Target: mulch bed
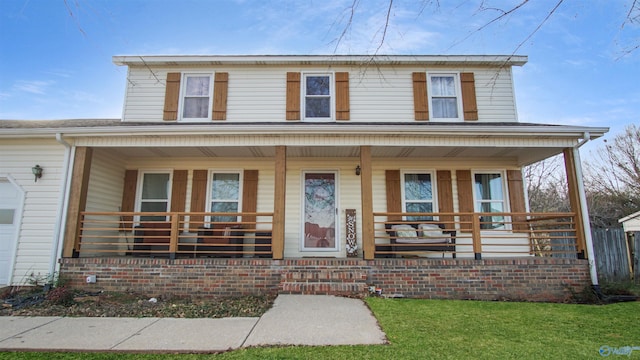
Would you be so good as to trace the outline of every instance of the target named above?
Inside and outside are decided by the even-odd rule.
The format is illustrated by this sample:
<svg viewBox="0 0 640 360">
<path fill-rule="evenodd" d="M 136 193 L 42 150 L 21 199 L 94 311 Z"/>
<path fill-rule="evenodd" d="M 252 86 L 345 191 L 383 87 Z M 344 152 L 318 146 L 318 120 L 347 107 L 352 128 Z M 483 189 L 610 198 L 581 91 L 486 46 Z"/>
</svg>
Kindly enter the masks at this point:
<svg viewBox="0 0 640 360">
<path fill-rule="evenodd" d="M 204 298 L 161 296 L 152 297 L 144 294 L 129 292 L 125 293 L 91 292 L 69 289 L 63 286 L 47 291 L 42 287 L 5 288 L 0 292 L 0 316 L 55 316 L 78 317 L 153 317 L 198 318 L 248 317 L 259 317 L 272 307 L 275 295 L 262 295 L 227 298 Z"/>
</svg>

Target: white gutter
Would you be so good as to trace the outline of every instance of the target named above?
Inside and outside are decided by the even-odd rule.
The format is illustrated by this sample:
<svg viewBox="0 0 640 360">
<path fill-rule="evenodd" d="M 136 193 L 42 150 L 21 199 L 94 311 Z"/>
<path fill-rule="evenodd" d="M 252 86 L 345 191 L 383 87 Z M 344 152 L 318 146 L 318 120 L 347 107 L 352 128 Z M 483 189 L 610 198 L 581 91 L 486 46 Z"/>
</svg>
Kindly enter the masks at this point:
<svg viewBox="0 0 640 360">
<path fill-rule="evenodd" d="M 57 217 L 54 230 L 55 237 L 53 243 L 53 248 L 51 254 L 50 265 L 49 269 L 51 275 L 58 273 L 60 264 L 57 260 L 61 258 L 65 232 L 66 217 L 68 206 L 68 195 L 71 184 L 71 172 L 74 154 L 73 150 L 74 146 L 73 146 L 63 139 L 62 133 L 56 133 L 56 141 L 65 147 L 65 153 L 63 167 L 63 176 L 58 204 Z"/>
<path fill-rule="evenodd" d="M 592 134 L 597 137 L 604 135 L 610 129 L 604 128 L 570 127 L 558 126 L 547 127 L 541 126 L 520 126 L 508 127 L 497 125 L 480 126 L 442 125 L 414 125 L 406 123 L 390 124 L 370 124 L 366 126 L 359 124 L 324 124 L 316 126 L 294 125 L 268 123 L 262 124 L 243 124 L 221 124 L 217 126 L 208 125 L 190 125 L 110 126 L 88 127 L 71 127 L 63 129 L 66 137 L 131 136 L 162 135 L 172 136 L 177 135 L 262 135 L 313 135 L 317 134 L 338 135 L 396 135 L 465 136 L 474 137 L 483 136 L 487 137 L 512 136 L 527 138 L 532 138 L 556 136 L 574 138 Z M 0 138 L 34 137 L 50 135 L 52 131 L 57 131 L 61 129 L 43 128 L 37 128 L 17 129 L 1 129 Z"/>
<path fill-rule="evenodd" d="M 592 237 L 588 210 L 586 196 L 584 188 L 583 177 L 579 148 L 585 144 L 590 140 L 590 133 L 586 130 L 582 141 L 572 148 L 574 159 L 574 165 L 575 169 L 578 194 L 580 202 L 581 211 L 583 215 L 582 217 L 587 255 L 589 263 L 591 280 L 593 286 L 596 287 L 599 293 L 599 284 Z"/>
</svg>

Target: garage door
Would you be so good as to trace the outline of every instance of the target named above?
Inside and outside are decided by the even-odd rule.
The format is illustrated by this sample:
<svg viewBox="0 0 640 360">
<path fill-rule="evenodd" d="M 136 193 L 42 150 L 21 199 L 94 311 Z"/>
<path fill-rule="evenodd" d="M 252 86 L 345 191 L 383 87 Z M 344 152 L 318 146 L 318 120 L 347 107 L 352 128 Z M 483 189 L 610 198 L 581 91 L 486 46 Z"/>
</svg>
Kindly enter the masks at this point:
<svg viewBox="0 0 640 360">
<path fill-rule="evenodd" d="M 22 201 L 22 194 L 17 187 L 6 179 L 0 178 L 0 286 L 8 285 L 10 281 L 10 274 L 14 251 L 17 240 L 18 214 Z"/>
</svg>

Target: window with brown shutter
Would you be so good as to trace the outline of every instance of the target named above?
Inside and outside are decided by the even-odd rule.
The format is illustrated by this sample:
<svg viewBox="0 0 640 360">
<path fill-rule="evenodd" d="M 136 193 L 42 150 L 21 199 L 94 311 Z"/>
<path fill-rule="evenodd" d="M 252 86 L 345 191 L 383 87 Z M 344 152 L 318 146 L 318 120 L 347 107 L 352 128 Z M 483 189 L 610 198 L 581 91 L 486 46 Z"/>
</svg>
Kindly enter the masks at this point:
<svg viewBox="0 0 640 360">
<path fill-rule="evenodd" d="M 336 107 L 336 120 L 350 120 L 350 109 L 349 86 L 349 72 L 336 72 L 335 74 L 336 80 L 335 78 Z"/>
<path fill-rule="evenodd" d="M 429 120 L 429 108 L 428 101 L 426 73 L 422 72 L 415 72 L 412 74 L 413 82 L 414 108 L 415 120 Z"/>
<path fill-rule="evenodd" d="M 509 198 L 511 212 L 524 214 L 526 211 L 526 202 L 524 194 L 524 185 L 521 170 L 508 170 L 507 175 Z M 514 231 L 527 231 L 528 227 L 526 223 L 526 215 L 513 215 L 512 218 Z"/>
<path fill-rule="evenodd" d="M 385 174 L 386 184 L 386 192 L 387 208 L 387 212 L 392 213 L 402 213 L 401 181 L 400 176 L 400 170 L 386 170 Z M 387 217 L 389 221 L 393 221 L 402 220 L 402 216 L 397 215 Z"/>
<path fill-rule="evenodd" d="M 172 180 L 171 203 L 171 212 L 185 212 L 186 200 L 187 180 L 188 172 L 187 170 L 174 170 Z"/>
<path fill-rule="evenodd" d="M 193 173 L 191 193 L 190 211 L 194 213 L 199 212 L 204 212 L 205 210 L 207 186 L 208 170 L 194 170 Z M 191 232 L 197 232 L 199 227 L 204 226 L 204 215 L 190 215 L 190 220 L 189 227 Z"/>
<path fill-rule="evenodd" d="M 121 204 L 121 212 L 133 212 L 135 209 L 136 193 L 138 177 L 138 170 L 126 170 L 124 180 L 123 194 Z M 133 216 L 122 216 L 123 226 L 126 228 L 133 227 Z"/>
<path fill-rule="evenodd" d="M 300 89 L 301 73 L 297 72 L 288 72 L 287 75 L 286 102 L 286 120 L 300 120 Z"/>
<path fill-rule="evenodd" d="M 460 213 L 470 213 L 474 212 L 474 204 L 472 183 L 471 170 L 456 170 L 459 210 Z M 469 215 L 460 216 L 460 230 L 470 232 L 472 227 L 471 222 L 473 218 Z"/>
<path fill-rule="evenodd" d="M 471 121 L 478 120 L 478 113 L 476 95 L 475 86 L 474 73 L 460 73 L 461 85 L 461 89 L 463 105 L 464 119 L 466 121 Z"/>
<path fill-rule="evenodd" d="M 447 170 L 438 170 L 436 174 L 437 180 L 438 207 L 438 211 L 444 213 L 453 213 L 454 210 L 453 205 L 452 180 L 451 175 L 451 171 Z M 454 218 L 452 215 L 441 215 L 440 220 L 445 226 L 446 229 L 452 230 L 455 228 L 455 224 L 453 224 Z"/>
<path fill-rule="evenodd" d="M 214 90 L 213 109 L 212 116 L 212 120 L 226 120 L 227 112 L 228 83 L 228 73 L 224 72 L 215 72 Z"/>
<path fill-rule="evenodd" d="M 257 212 L 258 182 L 258 170 L 244 170 L 243 179 L 243 192 L 242 211 L 245 212 L 253 213 Z M 242 221 L 251 223 L 256 221 L 256 215 L 247 215 L 242 217 Z M 256 224 L 245 224 L 245 228 L 255 228 Z"/>
<path fill-rule="evenodd" d="M 168 120 L 170 121 L 177 120 L 178 116 L 178 107 L 180 92 L 181 73 L 168 73 L 167 75 L 165 93 L 165 98 L 163 116 L 163 120 Z"/>
</svg>

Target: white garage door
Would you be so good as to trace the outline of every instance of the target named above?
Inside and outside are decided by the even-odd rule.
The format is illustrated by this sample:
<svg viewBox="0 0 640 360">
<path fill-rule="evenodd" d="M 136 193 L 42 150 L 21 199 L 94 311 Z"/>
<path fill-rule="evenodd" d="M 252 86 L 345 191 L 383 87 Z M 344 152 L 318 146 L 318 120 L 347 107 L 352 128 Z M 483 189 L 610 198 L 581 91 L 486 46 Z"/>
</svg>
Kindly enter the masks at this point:
<svg viewBox="0 0 640 360">
<path fill-rule="evenodd" d="M 16 240 L 17 236 L 18 212 L 21 206 L 22 200 L 22 194 L 12 183 L 5 179 L 0 178 L 0 286 L 8 285 L 10 281 L 10 274 Z"/>
</svg>

